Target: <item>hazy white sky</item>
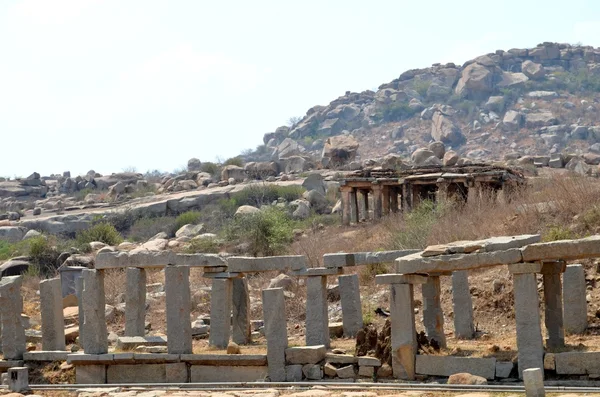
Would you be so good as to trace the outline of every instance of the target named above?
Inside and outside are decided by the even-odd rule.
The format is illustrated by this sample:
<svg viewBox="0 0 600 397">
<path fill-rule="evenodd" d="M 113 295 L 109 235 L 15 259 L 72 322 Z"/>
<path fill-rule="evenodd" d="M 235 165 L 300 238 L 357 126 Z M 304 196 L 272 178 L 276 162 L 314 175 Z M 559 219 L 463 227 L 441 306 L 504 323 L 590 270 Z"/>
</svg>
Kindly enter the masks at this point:
<svg viewBox="0 0 600 397">
<path fill-rule="evenodd" d="M 500 49 L 531 47 L 546 40 L 600 46 L 600 2 L 594 0 L 498 1 L 471 0 L 387 1 L 319 0 L 286 1 L 118 0 L 0 0 L 0 176 L 26 176 L 35 170 L 44 175 L 70 170 L 74 174 L 95 170 L 106 174 L 134 166 L 140 172 L 153 169 L 169 171 L 184 165 L 191 156 L 207 161 L 234 156 L 242 150 L 262 144 L 262 135 L 285 123 L 292 116 L 301 116 L 313 105 L 328 103 L 348 90 L 359 91 L 374 88 L 397 77 L 403 71 L 440 62 L 462 63 L 473 57 Z"/>
</svg>

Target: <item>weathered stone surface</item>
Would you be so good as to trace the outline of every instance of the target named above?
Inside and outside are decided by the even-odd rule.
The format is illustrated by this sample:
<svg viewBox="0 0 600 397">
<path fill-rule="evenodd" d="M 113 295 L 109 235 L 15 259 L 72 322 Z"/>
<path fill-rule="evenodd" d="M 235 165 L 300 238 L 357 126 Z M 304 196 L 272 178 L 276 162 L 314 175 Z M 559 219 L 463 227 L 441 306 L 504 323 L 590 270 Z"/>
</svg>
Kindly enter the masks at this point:
<svg viewBox="0 0 600 397">
<path fill-rule="evenodd" d="M 138 268 L 127 268 L 126 273 L 126 284 L 127 284 L 125 301 L 126 305 L 125 310 L 125 336 L 145 336 L 145 330 L 146 296 L 146 270 Z"/>
<path fill-rule="evenodd" d="M 390 288 L 391 349 L 393 374 L 396 378 L 408 380 L 413 380 L 415 377 L 415 356 L 417 352 L 417 345 L 414 312 L 414 290 L 412 284 L 392 284 Z"/>
<path fill-rule="evenodd" d="M 298 255 L 296 256 L 284 256 L 262 257 L 257 258 L 251 257 L 231 257 L 227 259 L 228 272 L 234 272 L 247 273 L 277 270 L 282 271 L 291 269 L 292 270 L 301 270 L 307 267 L 306 264 L 306 257 Z"/>
<path fill-rule="evenodd" d="M 232 328 L 232 339 L 235 343 L 244 345 L 251 342 L 250 304 L 249 288 L 247 279 L 245 278 L 236 278 L 232 280 L 232 305 L 233 309 Z"/>
<path fill-rule="evenodd" d="M 76 367 L 76 383 L 81 384 L 105 384 L 107 380 L 107 370 L 105 365 L 83 365 Z"/>
<path fill-rule="evenodd" d="M 487 383 L 486 378 L 480 376 L 474 375 L 467 373 L 459 373 L 451 375 L 448 379 L 447 384 L 475 385 L 486 385 Z"/>
<path fill-rule="evenodd" d="M 306 346 L 319 345 L 329 346 L 330 342 L 328 322 L 327 282 L 327 276 L 317 276 L 315 277 L 308 277 L 306 281 L 307 292 L 306 317 Z"/>
<path fill-rule="evenodd" d="M 427 282 L 428 278 L 427 276 L 415 274 L 385 274 L 381 275 L 377 275 L 375 279 L 376 279 L 376 284 L 384 285 L 385 284 L 423 284 Z"/>
<path fill-rule="evenodd" d="M 587 327 L 587 311 L 585 271 L 582 265 L 578 264 L 568 265 L 563 276 L 564 305 L 563 312 L 564 328 L 566 332 L 574 334 L 583 333 Z"/>
<path fill-rule="evenodd" d="M 425 375 L 448 376 L 459 373 L 467 373 L 483 377 L 483 378 L 493 380 L 495 376 L 496 358 L 480 358 L 462 357 L 446 356 L 416 355 L 416 373 Z"/>
<path fill-rule="evenodd" d="M 555 360 L 556 372 L 559 375 L 577 375 L 596 374 L 600 374 L 600 352 L 566 352 L 562 353 L 555 353 L 554 356 Z"/>
<path fill-rule="evenodd" d="M 543 384 L 544 377 L 543 368 L 531 368 L 523 371 L 523 378 L 526 394 L 527 397 L 544 397 L 545 395 L 544 382 Z"/>
<path fill-rule="evenodd" d="M 314 345 L 316 346 L 294 347 L 290 347 L 285 350 L 286 362 L 289 364 L 316 364 L 325 359 L 327 352 L 327 348 L 323 345 Z"/>
<path fill-rule="evenodd" d="M 336 372 L 337 376 L 341 379 L 351 379 L 356 377 L 355 368 L 354 370 L 354 365 L 347 365 L 337 369 Z"/>
<path fill-rule="evenodd" d="M 359 368 L 358 375 L 361 377 L 371 378 L 374 376 L 375 372 L 375 371 L 374 367 L 370 366 L 359 366 Z"/>
<path fill-rule="evenodd" d="M 192 353 L 192 341 L 190 316 L 191 302 L 189 279 L 189 267 L 181 266 L 166 266 L 165 271 L 166 311 L 167 321 L 167 332 L 168 352 L 172 354 L 181 354 Z"/>
<path fill-rule="evenodd" d="M 23 354 L 23 361 L 39 361 L 43 362 L 62 361 L 66 361 L 69 354 L 69 352 L 63 350 L 61 351 L 35 351 L 27 352 Z"/>
<path fill-rule="evenodd" d="M 220 348 L 226 348 L 229 342 L 231 330 L 232 296 L 232 279 L 213 279 L 211 290 L 211 328 L 209 336 L 209 345 Z M 189 323 L 189 314 L 188 321 Z"/>
<path fill-rule="evenodd" d="M 396 273 L 431 273 L 448 271 L 469 270 L 500 265 L 504 265 L 522 262 L 521 250 L 516 248 L 503 251 L 450 255 L 443 255 L 432 257 L 423 258 L 419 253 L 396 259 Z"/>
<path fill-rule="evenodd" d="M 428 282 L 422 285 L 423 309 L 423 323 L 427 337 L 436 341 L 442 348 L 446 348 L 446 339 L 444 331 L 444 321 L 443 312 L 441 306 L 441 295 L 440 280 L 439 276 L 433 276 L 428 278 Z"/>
<path fill-rule="evenodd" d="M 166 364 L 135 364 L 131 365 L 111 365 L 107 366 L 107 383 L 112 384 L 137 383 L 166 383 Z M 185 364 L 182 366 L 186 373 Z"/>
<path fill-rule="evenodd" d="M 42 323 L 42 349 L 48 351 L 57 351 L 66 349 L 65 338 L 61 280 L 58 278 L 43 280 L 40 283 L 40 307 Z"/>
<path fill-rule="evenodd" d="M 140 346 L 167 346 L 168 344 L 167 338 L 160 336 L 148 336 L 144 337 L 138 336 L 132 337 L 126 336 L 117 338 L 116 347 L 121 350 L 132 350 Z"/>
<path fill-rule="evenodd" d="M 354 274 L 352 275 L 343 275 L 338 278 L 341 301 L 344 335 L 347 337 L 354 337 L 358 331 L 363 328 L 363 319 L 361 301 L 358 274 Z"/>
<path fill-rule="evenodd" d="M 473 313 L 472 300 L 469 286 L 468 275 L 467 271 L 459 271 L 452 274 L 452 297 L 454 317 L 455 337 L 463 339 L 469 339 L 473 338 L 474 334 Z"/>
<path fill-rule="evenodd" d="M 297 364 L 295 365 L 288 365 L 285 367 L 286 375 L 286 382 L 298 382 L 302 381 L 303 375 L 302 369 L 302 365 Z"/>
<path fill-rule="evenodd" d="M 111 268 L 125 268 L 129 267 L 148 268 L 162 268 L 168 265 L 176 265 L 192 267 L 220 267 L 228 265 L 224 258 L 216 254 L 183 254 L 170 251 L 134 251 L 130 252 L 120 251 L 115 252 L 105 251 L 99 251 L 96 257 L 95 268 L 99 270 Z"/>
<path fill-rule="evenodd" d="M 544 302 L 545 314 L 545 325 L 547 332 L 546 346 L 549 348 L 555 348 L 564 347 L 563 308 L 562 303 L 563 299 L 562 294 L 561 276 L 560 272 L 553 272 L 555 273 L 543 274 Z"/>
<path fill-rule="evenodd" d="M 23 310 L 23 301 L 21 296 L 22 276 L 9 276 L 3 277 L 0 281 L 0 317 L 2 333 L 2 346 L 3 358 L 6 360 L 21 360 L 26 349 L 26 341 L 24 329 L 21 319 L 21 314 Z"/>
<path fill-rule="evenodd" d="M 398 258 L 419 252 L 417 250 L 398 250 L 394 251 L 367 252 L 347 253 L 336 253 L 323 255 L 323 262 L 325 267 L 332 268 L 351 266 L 356 266 L 369 264 L 386 263 L 393 263 Z"/>
<path fill-rule="evenodd" d="M 83 331 L 85 335 L 82 346 L 84 351 L 89 354 L 104 354 L 108 352 L 108 337 L 106 325 L 105 308 L 104 277 L 104 272 L 99 270 L 91 269 L 87 269 L 82 271 L 83 277 L 83 291 L 82 296 L 84 315 Z"/>
<path fill-rule="evenodd" d="M 190 382 L 260 382 L 264 381 L 268 374 L 268 368 L 265 366 L 241 366 L 237 367 L 233 366 L 224 367 L 214 366 L 192 365 L 190 371 Z M 282 367 L 282 371 L 285 375 L 285 367 Z"/>
<path fill-rule="evenodd" d="M 517 345 L 519 353 L 518 358 L 519 375 L 521 379 L 523 370 L 531 368 L 543 368 L 543 355 L 544 351 L 543 347 L 539 311 L 539 299 L 537 289 L 537 285 L 535 274 L 514 274 L 513 279 L 515 302 L 515 314 L 517 334 Z"/>
<path fill-rule="evenodd" d="M 358 362 L 358 358 L 352 355 L 346 354 L 339 354 L 327 353 L 326 356 L 326 361 L 335 364 L 354 364 Z"/>
<path fill-rule="evenodd" d="M 211 365 L 224 367 L 227 366 L 263 366 L 267 365 L 267 356 L 259 354 L 254 355 L 242 354 L 230 355 L 232 354 L 184 354 L 180 355 L 181 362 L 182 361 L 197 365 Z"/>
<path fill-rule="evenodd" d="M 268 373 L 270 380 L 274 382 L 281 382 L 286 380 L 286 350 L 288 346 L 285 304 L 284 289 L 276 288 L 278 289 L 264 289 L 262 293 L 264 326 L 267 343 Z"/>
<path fill-rule="evenodd" d="M 431 135 L 434 140 L 443 142 L 448 144 L 457 145 L 463 142 L 465 138 L 459 126 L 455 122 L 452 117 L 440 111 L 435 111 L 432 117 L 432 122 Z"/>
<path fill-rule="evenodd" d="M 28 367 L 14 367 L 8 369 L 7 373 L 8 381 L 8 390 L 16 394 L 21 393 L 25 393 L 30 391 L 29 382 L 29 371 Z"/>
<path fill-rule="evenodd" d="M 368 367 L 369 366 L 373 367 L 377 367 L 381 366 L 381 362 L 378 358 L 372 357 L 363 356 L 358 358 L 358 365 L 360 366 L 364 366 Z"/>
<path fill-rule="evenodd" d="M 523 256 L 523 261 L 529 262 L 555 260 L 571 260 L 591 258 L 600 256 L 600 235 L 593 236 L 576 240 L 562 240 L 544 243 L 532 244 L 522 248 Z"/>
<path fill-rule="evenodd" d="M 515 365 L 511 362 L 496 361 L 496 377 L 499 378 L 506 378 L 510 377 L 510 375 Z"/>
<path fill-rule="evenodd" d="M 302 368 L 303 373 L 306 379 L 311 380 L 321 380 L 323 377 L 323 370 L 321 366 L 317 364 L 305 364 Z"/>
</svg>

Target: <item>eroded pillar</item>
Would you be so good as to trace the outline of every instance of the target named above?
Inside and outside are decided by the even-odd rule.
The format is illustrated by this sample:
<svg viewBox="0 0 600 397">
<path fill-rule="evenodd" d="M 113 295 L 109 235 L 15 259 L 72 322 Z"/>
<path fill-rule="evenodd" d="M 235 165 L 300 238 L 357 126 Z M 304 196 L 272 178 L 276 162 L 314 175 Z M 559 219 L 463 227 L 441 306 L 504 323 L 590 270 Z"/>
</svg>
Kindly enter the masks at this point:
<svg viewBox="0 0 600 397">
<path fill-rule="evenodd" d="M 350 193 L 350 202 L 351 218 L 351 222 L 356 223 L 360 222 L 359 221 L 358 200 L 357 194 L 357 190 L 356 189 L 352 189 Z"/>
<path fill-rule="evenodd" d="M 562 295 L 561 274 L 564 267 L 564 262 L 554 262 L 552 263 L 545 263 L 542 269 L 543 277 L 545 316 L 545 325 L 547 332 L 546 346 L 551 348 L 564 347 L 563 307 L 562 306 Z"/>
<path fill-rule="evenodd" d="M 40 285 L 40 305 L 42 328 L 42 349 L 46 351 L 66 351 L 64 324 L 62 293 L 61 281 L 59 277 L 54 279 L 41 280 Z"/>
<path fill-rule="evenodd" d="M 382 211 L 383 215 L 389 215 L 390 209 L 390 187 L 388 186 L 382 186 Z"/>
<path fill-rule="evenodd" d="M 364 221 L 365 219 L 365 221 L 369 219 L 369 204 L 368 191 L 366 190 L 362 190 L 360 191 L 362 200 L 361 201 L 361 216 Z"/>
<path fill-rule="evenodd" d="M 383 189 L 382 185 L 375 184 L 372 188 L 373 196 L 374 218 L 376 220 L 381 218 L 382 217 L 383 209 Z"/>
<path fill-rule="evenodd" d="M 2 337 L 2 344 L 3 358 L 6 360 L 22 360 L 23 355 L 26 351 L 26 342 L 25 331 L 21 319 L 21 315 L 23 308 L 23 300 L 21 294 L 22 276 L 7 276 L 0 279 L 0 306 Z"/>
<path fill-rule="evenodd" d="M 355 337 L 358 331 L 363 328 L 363 321 L 358 274 L 352 274 L 350 275 L 342 275 L 338 278 L 341 301 L 343 324 L 344 336 L 349 337 Z"/>
<path fill-rule="evenodd" d="M 446 338 L 444 332 L 444 318 L 441 306 L 441 297 L 440 276 L 430 276 L 426 283 L 422 285 L 423 305 L 423 322 L 425 329 L 428 338 L 436 340 L 442 348 L 446 348 Z"/>
<path fill-rule="evenodd" d="M 286 380 L 286 366 L 285 351 L 288 346 L 285 301 L 284 292 L 282 288 L 276 288 L 272 289 L 264 289 L 262 292 L 264 325 L 265 336 L 267 341 L 267 353 L 268 371 L 269 377 L 272 382 L 282 382 Z"/>
<path fill-rule="evenodd" d="M 306 303 L 306 346 L 321 345 L 329 347 L 330 343 L 328 324 L 328 313 L 326 285 L 327 281 L 327 276 L 311 276 L 306 279 L 307 296 Z"/>
<path fill-rule="evenodd" d="M 105 313 L 104 271 L 93 269 L 86 269 L 82 271 L 83 277 L 83 289 L 82 296 L 84 316 L 84 325 L 83 325 L 85 337 L 82 342 L 82 346 L 86 354 L 106 354 L 108 351 L 108 338 Z"/>
<path fill-rule="evenodd" d="M 469 286 L 467 271 L 456 271 L 452 273 L 452 296 L 454 317 L 455 337 L 461 339 L 473 339 L 475 331 L 473 321 L 473 314 L 472 299 Z"/>
<path fill-rule="evenodd" d="M 410 211 L 412 208 L 412 189 L 410 185 L 406 183 L 405 183 L 403 184 L 402 185 L 402 210 L 405 211 Z"/>
<path fill-rule="evenodd" d="M 216 278 L 212 280 L 211 295 L 211 304 L 210 309 L 211 327 L 209 337 L 209 345 L 220 348 L 226 348 L 229 342 L 231 331 L 232 297 L 232 279 L 218 279 Z"/>
<path fill-rule="evenodd" d="M 398 191 L 396 187 L 392 187 L 394 188 L 391 188 L 391 193 L 390 202 L 391 210 L 393 213 L 397 213 L 398 211 Z"/>
<path fill-rule="evenodd" d="M 350 191 L 351 193 L 352 188 L 344 186 L 340 187 L 342 203 L 342 222 L 345 226 L 350 224 L 351 214 Z"/>
<path fill-rule="evenodd" d="M 236 344 L 247 344 L 251 342 L 250 301 L 248 283 L 248 281 L 245 276 L 241 278 L 234 278 L 232 281 L 232 289 L 233 293 L 232 302 L 233 306 L 232 339 Z"/>
<path fill-rule="evenodd" d="M 393 373 L 396 378 L 407 380 L 415 380 L 415 357 L 417 353 L 417 347 L 416 332 L 414 312 L 414 286 L 411 284 L 392 284 L 390 288 L 391 297 L 390 302 L 390 308 L 392 363 Z"/>
<path fill-rule="evenodd" d="M 79 341 L 80 345 L 84 345 L 85 332 L 84 327 L 84 317 L 83 300 L 82 295 L 83 297 L 83 277 L 80 273 L 79 277 L 75 278 L 75 287 L 78 304 L 78 313 L 79 335 Z"/>
<path fill-rule="evenodd" d="M 575 264 L 567 266 L 563 276 L 564 316 L 564 328 L 567 333 L 578 334 L 585 332 L 587 325 L 587 310 L 586 291 L 585 272 L 582 264 Z"/>
<path fill-rule="evenodd" d="M 539 313 L 539 302 L 536 277 L 535 273 L 513 273 L 513 280 L 515 304 L 515 313 L 517 340 L 519 377 L 522 379 L 523 375 L 523 370 L 531 368 L 543 368 L 543 356 L 544 352 L 542 339 L 540 318 Z"/>
<path fill-rule="evenodd" d="M 125 336 L 145 336 L 146 294 L 146 270 L 139 268 L 127 268 L 126 273 L 126 290 L 125 323 Z"/>
<path fill-rule="evenodd" d="M 190 315 L 191 305 L 191 299 L 189 279 L 189 267 L 185 266 L 176 266 L 170 265 L 165 267 L 165 282 L 166 302 L 168 354 L 192 354 L 192 336 Z"/>
</svg>

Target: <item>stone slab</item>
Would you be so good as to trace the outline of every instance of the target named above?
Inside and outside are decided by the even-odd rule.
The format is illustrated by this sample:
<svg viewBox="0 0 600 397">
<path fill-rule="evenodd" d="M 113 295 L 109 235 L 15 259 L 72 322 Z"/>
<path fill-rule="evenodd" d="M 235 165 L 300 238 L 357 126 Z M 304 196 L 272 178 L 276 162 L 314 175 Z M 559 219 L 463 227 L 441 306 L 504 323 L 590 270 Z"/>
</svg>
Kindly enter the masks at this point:
<svg viewBox="0 0 600 397">
<path fill-rule="evenodd" d="M 228 263 L 228 271 L 233 272 L 250 273 L 276 270 L 280 271 L 289 270 L 297 271 L 307 268 L 306 256 L 294 255 L 292 256 L 284 256 L 262 257 L 257 258 L 253 257 L 229 257 L 227 261 Z"/>
<path fill-rule="evenodd" d="M 224 367 L 237 366 L 263 366 L 267 365 L 267 355 L 255 354 L 257 355 L 241 354 L 230 355 L 224 354 L 180 354 L 180 360 L 194 365 L 208 365 Z"/>
<path fill-rule="evenodd" d="M 116 344 L 117 349 L 124 350 L 132 350 L 139 346 L 167 346 L 167 336 L 148 336 L 144 337 L 140 336 L 128 337 L 124 336 L 118 338 Z"/>
<path fill-rule="evenodd" d="M 85 366 L 77 366 L 75 370 L 76 374 L 76 378 L 75 382 L 78 384 L 105 384 L 107 379 L 107 370 L 105 365 L 87 365 Z"/>
<path fill-rule="evenodd" d="M 303 378 L 302 365 L 288 365 L 285 367 L 286 377 L 286 382 L 298 382 L 302 381 Z"/>
<path fill-rule="evenodd" d="M 242 273 L 224 272 L 214 273 L 206 272 L 202 274 L 202 277 L 214 279 L 229 279 L 241 277 L 243 275 Z"/>
<path fill-rule="evenodd" d="M 368 357 L 364 356 L 358 358 L 358 365 L 360 366 L 373 367 L 377 367 L 381 366 L 381 362 L 379 359 L 372 357 Z"/>
<path fill-rule="evenodd" d="M 27 352 L 23 354 L 23 361 L 38 361 L 45 362 L 62 361 L 66 361 L 68 356 L 71 352 L 63 351 L 30 351 L 32 352 Z"/>
<path fill-rule="evenodd" d="M 478 358 L 462 357 L 444 356 L 422 355 L 416 355 L 416 373 L 424 375 L 449 377 L 451 375 L 464 372 L 483 377 L 487 379 L 493 380 L 495 376 L 496 362 L 496 358 Z"/>
<path fill-rule="evenodd" d="M 421 273 L 432 273 L 462 270 L 469 270 L 487 267 L 512 264 L 522 262 L 521 249 L 515 248 L 510 250 L 479 253 L 448 255 L 442 255 L 434 257 L 421 257 L 420 253 L 414 254 L 396 259 L 396 272 L 404 274 Z"/>
<path fill-rule="evenodd" d="M 74 354 L 69 354 L 67 357 L 67 363 L 72 364 L 78 366 L 83 365 L 114 364 L 114 354 L 102 354 L 98 355 L 94 354 L 76 353 Z"/>
<path fill-rule="evenodd" d="M 299 277 L 322 276 L 327 276 L 340 275 L 344 274 L 343 268 L 339 267 L 334 267 L 330 268 L 324 267 L 317 268 L 309 268 L 301 270 L 293 271 L 292 270 L 291 275 Z"/>
<path fill-rule="evenodd" d="M 361 377 L 371 378 L 374 376 L 375 372 L 374 367 L 370 366 L 359 366 L 358 375 Z"/>
<path fill-rule="evenodd" d="M 21 367 L 25 364 L 23 360 L 0 360 L 0 370 L 5 370 L 9 368 L 16 367 Z"/>
<path fill-rule="evenodd" d="M 375 279 L 377 285 L 392 284 L 425 284 L 428 278 L 426 275 L 410 274 L 383 274 L 381 275 L 376 275 Z"/>
<path fill-rule="evenodd" d="M 189 382 L 189 374 L 188 367 L 186 363 L 166 363 L 165 366 L 165 374 L 167 383 L 185 383 Z"/>
<path fill-rule="evenodd" d="M 194 383 L 207 382 L 249 382 L 264 381 L 268 374 L 267 366 L 228 366 L 224 367 L 220 366 L 192 365 L 190 369 L 190 381 Z"/>
<path fill-rule="evenodd" d="M 166 383 L 166 364 L 135 364 L 131 365 L 109 365 L 107 368 L 107 383 L 110 384 L 146 383 Z"/>
<path fill-rule="evenodd" d="M 288 348 L 285 350 L 286 362 L 289 364 L 316 364 L 325 359 L 326 358 L 327 350 L 324 345 L 319 345 L 317 346 L 293 347 Z"/>
<path fill-rule="evenodd" d="M 532 244 L 522 248 L 523 260 L 528 262 L 550 260 L 571 260 L 600 257 L 600 235 L 596 235 L 590 237 L 574 240 L 564 240 L 542 243 Z"/>
<path fill-rule="evenodd" d="M 136 267 L 141 268 L 162 268 L 168 265 L 175 265 L 191 267 L 220 267 L 227 266 L 226 259 L 216 254 L 183 254 L 170 251 L 149 251 L 127 252 L 119 251 L 121 252 L 99 252 L 96 257 L 95 268 L 102 269 Z"/>
<path fill-rule="evenodd" d="M 164 363 L 172 363 L 180 361 L 180 355 L 176 354 L 151 353 L 150 353 L 134 353 L 133 358 L 134 362 L 139 363 L 157 364 Z"/>
<path fill-rule="evenodd" d="M 539 368 L 531 368 L 523 371 L 523 379 L 525 388 L 526 396 L 529 397 L 545 397 L 544 378 L 543 369 Z"/>
<path fill-rule="evenodd" d="M 326 362 L 328 362 L 334 364 L 354 364 L 358 362 L 358 357 L 346 354 L 339 354 L 327 353 L 326 356 Z"/>
<path fill-rule="evenodd" d="M 496 378 L 508 378 L 510 375 L 515 365 L 511 362 L 496 361 Z"/>
<path fill-rule="evenodd" d="M 418 250 L 395 250 L 393 251 L 367 252 L 347 253 L 335 253 L 323 255 L 323 262 L 324 266 L 330 268 L 347 267 L 371 264 L 386 263 L 393 263 L 398 258 L 419 252 Z"/>
<path fill-rule="evenodd" d="M 543 266 L 542 262 L 523 262 L 525 263 L 520 263 L 508 265 L 508 269 L 511 274 L 520 274 L 537 273 L 541 273 Z"/>
<path fill-rule="evenodd" d="M 566 352 L 562 353 L 554 353 L 556 372 L 559 375 L 575 375 L 600 374 L 600 352 Z"/>
</svg>

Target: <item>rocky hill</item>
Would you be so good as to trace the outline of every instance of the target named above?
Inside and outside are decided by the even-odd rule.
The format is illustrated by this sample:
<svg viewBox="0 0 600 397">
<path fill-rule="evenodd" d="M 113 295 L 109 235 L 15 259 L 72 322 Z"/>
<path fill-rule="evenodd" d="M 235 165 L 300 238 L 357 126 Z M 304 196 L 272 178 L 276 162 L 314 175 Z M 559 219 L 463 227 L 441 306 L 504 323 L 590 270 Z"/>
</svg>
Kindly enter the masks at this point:
<svg viewBox="0 0 600 397">
<path fill-rule="evenodd" d="M 373 165 L 375 160 L 393 152 L 407 158 L 417 149 L 435 141 L 441 141 L 461 157 L 474 160 L 515 160 L 525 157 L 520 163 L 539 161 L 547 166 L 551 155 L 555 166 L 564 166 L 573 156 L 580 156 L 582 164 L 597 165 L 600 161 L 600 127 L 598 113 L 600 97 L 600 48 L 554 43 L 543 43 L 534 48 L 500 50 L 472 59 L 461 66 L 452 63 L 436 64 L 426 68 L 405 71 L 397 79 L 381 85 L 377 91 L 348 92 L 325 106 L 314 106 L 299 120 L 291 126 L 284 126 L 264 135 L 264 144 L 246 157 L 251 160 L 293 161 L 292 169 L 321 161 L 324 167 L 349 166 Z M 584 173 L 591 169 L 584 166 Z"/>
</svg>

